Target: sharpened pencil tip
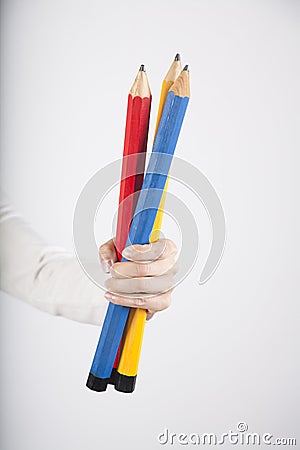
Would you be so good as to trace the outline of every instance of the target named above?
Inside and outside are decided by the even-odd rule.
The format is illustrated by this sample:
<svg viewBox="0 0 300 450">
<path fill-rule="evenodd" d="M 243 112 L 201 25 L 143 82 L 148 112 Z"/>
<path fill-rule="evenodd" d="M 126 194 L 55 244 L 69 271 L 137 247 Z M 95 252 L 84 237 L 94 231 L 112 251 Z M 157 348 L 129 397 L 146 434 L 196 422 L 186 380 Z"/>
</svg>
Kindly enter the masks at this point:
<svg viewBox="0 0 300 450">
<path fill-rule="evenodd" d="M 181 54 L 177 53 L 174 59 L 176 61 L 180 61 L 181 59 L 180 55 Z"/>
<path fill-rule="evenodd" d="M 187 65 L 185 65 L 183 69 L 183 71 L 189 71 L 189 66 Z"/>
<path fill-rule="evenodd" d="M 145 66 L 143 64 L 141 65 L 139 70 L 145 72 Z"/>
</svg>

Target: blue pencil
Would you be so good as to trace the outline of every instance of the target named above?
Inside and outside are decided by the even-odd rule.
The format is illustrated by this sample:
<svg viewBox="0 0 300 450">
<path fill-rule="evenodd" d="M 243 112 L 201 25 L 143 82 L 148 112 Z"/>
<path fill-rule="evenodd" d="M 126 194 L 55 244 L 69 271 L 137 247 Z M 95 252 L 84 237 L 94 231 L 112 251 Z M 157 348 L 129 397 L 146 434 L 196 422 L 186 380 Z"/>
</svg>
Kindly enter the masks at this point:
<svg viewBox="0 0 300 450">
<path fill-rule="evenodd" d="M 190 96 L 188 65 L 183 70 L 169 91 L 165 104 L 147 170 L 137 204 L 134 217 L 132 221 L 126 246 L 136 244 L 144 244 L 149 243 L 149 239 L 153 226 L 171 164 L 173 156 Z M 107 312 L 88 379 L 87 386 L 95 390 L 104 391 L 103 386 L 109 383 L 115 359 L 127 320 L 130 308 L 110 303 Z M 120 376 L 125 378 L 118 380 L 118 390 L 125 392 L 130 392 L 134 391 L 135 377 Z M 94 383 L 88 383 L 91 378 Z M 123 257 L 121 261 L 127 261 Z"/>
</svg>

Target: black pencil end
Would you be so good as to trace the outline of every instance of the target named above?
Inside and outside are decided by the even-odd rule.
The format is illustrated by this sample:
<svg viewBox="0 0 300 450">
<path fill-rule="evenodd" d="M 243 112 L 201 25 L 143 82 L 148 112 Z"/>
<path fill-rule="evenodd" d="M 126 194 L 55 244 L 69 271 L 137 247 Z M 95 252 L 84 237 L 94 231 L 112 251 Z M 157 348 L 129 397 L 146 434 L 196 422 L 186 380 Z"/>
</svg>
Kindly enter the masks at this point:
<svg viewBox="0 0 300 450">
<path fill-rule="evenodd" d="M 183 69 L 183 71 L 189 71 L 189 66 L 187 65 L 185 65 Z"/>
<path fill-rule="evenodd" d="M 181 61 L 181 57 L 179 53 L 178 52 L 175 56 L 174 61 Z"/>
<path fill-rule="evenodd" d="M 88 379 L 86 383 L 86 386 L 90 389 L 97 392 L 102 392 L 106 391 L 108 383 L 109 383 L 109 379 L 102 379 L 98 377 L 97 377 L 91 373 L 89 373 Z"/>
<path fill-rule="evenodd" d="M 129 376 L 121 374 L 118 371 L 116 376 L 115 383 L 115 390 L 116 390 L 123 393 L 131 393 L 134 391 L 136 382 L 136 376 Z"/>
<path fill-rule="evenodd" d="M 141 71 L 145 72 L 145 67 L 143 63 L 140 67 L 139 71 Z"/>
</svg>

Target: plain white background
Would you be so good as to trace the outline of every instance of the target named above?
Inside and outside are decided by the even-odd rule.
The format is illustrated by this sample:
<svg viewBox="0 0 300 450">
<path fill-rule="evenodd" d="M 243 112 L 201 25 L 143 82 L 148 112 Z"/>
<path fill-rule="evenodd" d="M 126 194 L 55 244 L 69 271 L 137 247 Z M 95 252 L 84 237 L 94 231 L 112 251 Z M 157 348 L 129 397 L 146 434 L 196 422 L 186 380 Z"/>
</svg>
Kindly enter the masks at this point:
<svg viewBox="0 0 300 450">
<path fill-rule="evenodd" d="M 196 281 L 209 249 L 209 225 L 202 206 L 187 194 L 185 200 L 198 219 L 201 232 L 199 262 L 189 277 L 174 293 L 172 307 L 147 324 L 137 386 L 135 394 L 126 396 L 111 390 L 101 395 L 84 388 L 99 332 L 97 328 L 46 315 L 7 295 L 1 294 L 1 446 L 4 450 L 81 450 L 129 448 L 133 450 L 160 448 L 156 436 L 166 428 L 177 433 L 226 432 L 242 420 L 248 423 L 250 432 L 272 433 L 275 437 L 296 437 L 299 430 L 299 321 L 299 103 L 299 2 L 295 0 L 207 1 L 104 2 L 99 0 L 2 0 L 1 94 L 2 100 L 1 167 L 2 187 L 35 228 L 52 243 L 72 250 L 72 215 L 80 190 L 95 171 L 120 156 L 122 152 L 127 93 L 140 63 L 146 64 L 153 95 L 153 104 L 150 137 L 151 142 L 161 80 L 177 51 L 191 67 L 192 97 L 176 153 L 199 167 L 215 186 L 224 207 L 227 224 L 227 245 L 221 265 L 211 280 L 201 287 Z M 108 238 L 116 202 L 103 218 L 103 241 Z M 167 221 L 163 232 L 168 235 Z"/>
</svg>

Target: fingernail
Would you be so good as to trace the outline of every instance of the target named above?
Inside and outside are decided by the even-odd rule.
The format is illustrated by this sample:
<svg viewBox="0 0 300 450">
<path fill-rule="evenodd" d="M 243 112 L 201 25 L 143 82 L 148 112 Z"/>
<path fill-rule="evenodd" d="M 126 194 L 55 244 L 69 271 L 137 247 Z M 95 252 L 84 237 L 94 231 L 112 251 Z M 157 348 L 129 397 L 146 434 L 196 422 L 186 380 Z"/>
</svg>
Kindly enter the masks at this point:
<svg viewBox="0 0 300 450">
<path fill-rule="evenodd" d="M 101 263 L 103 269 L 106 274 L 110 273 L 110 269 L 113 264 L 113 262 L 110 258 L 110 260 L 102 260 Z"/>
<path fill-rule="evenodd" d="M 145 252 L 151 249 L 152 248 L 152 244 L 150 243 L 148 244 L 143 244 L 142 249 L 142 251 L 146 251 Z"/>
<path fill-rule="evenodd" d="M 104 296 L 105 298 L 110 301 L 111 299 L 112 301 L 113 297 L 111 293 L 107 292 L 104 294 Z"/>
<path fill-rule="evenodd" d="M 109 272 L 110 274 L 110 268 L 108 263 L 106 262 L 108 261 L 102 261 L 101 264 L 103 271 L 108 274 Z"/>
</svg>

